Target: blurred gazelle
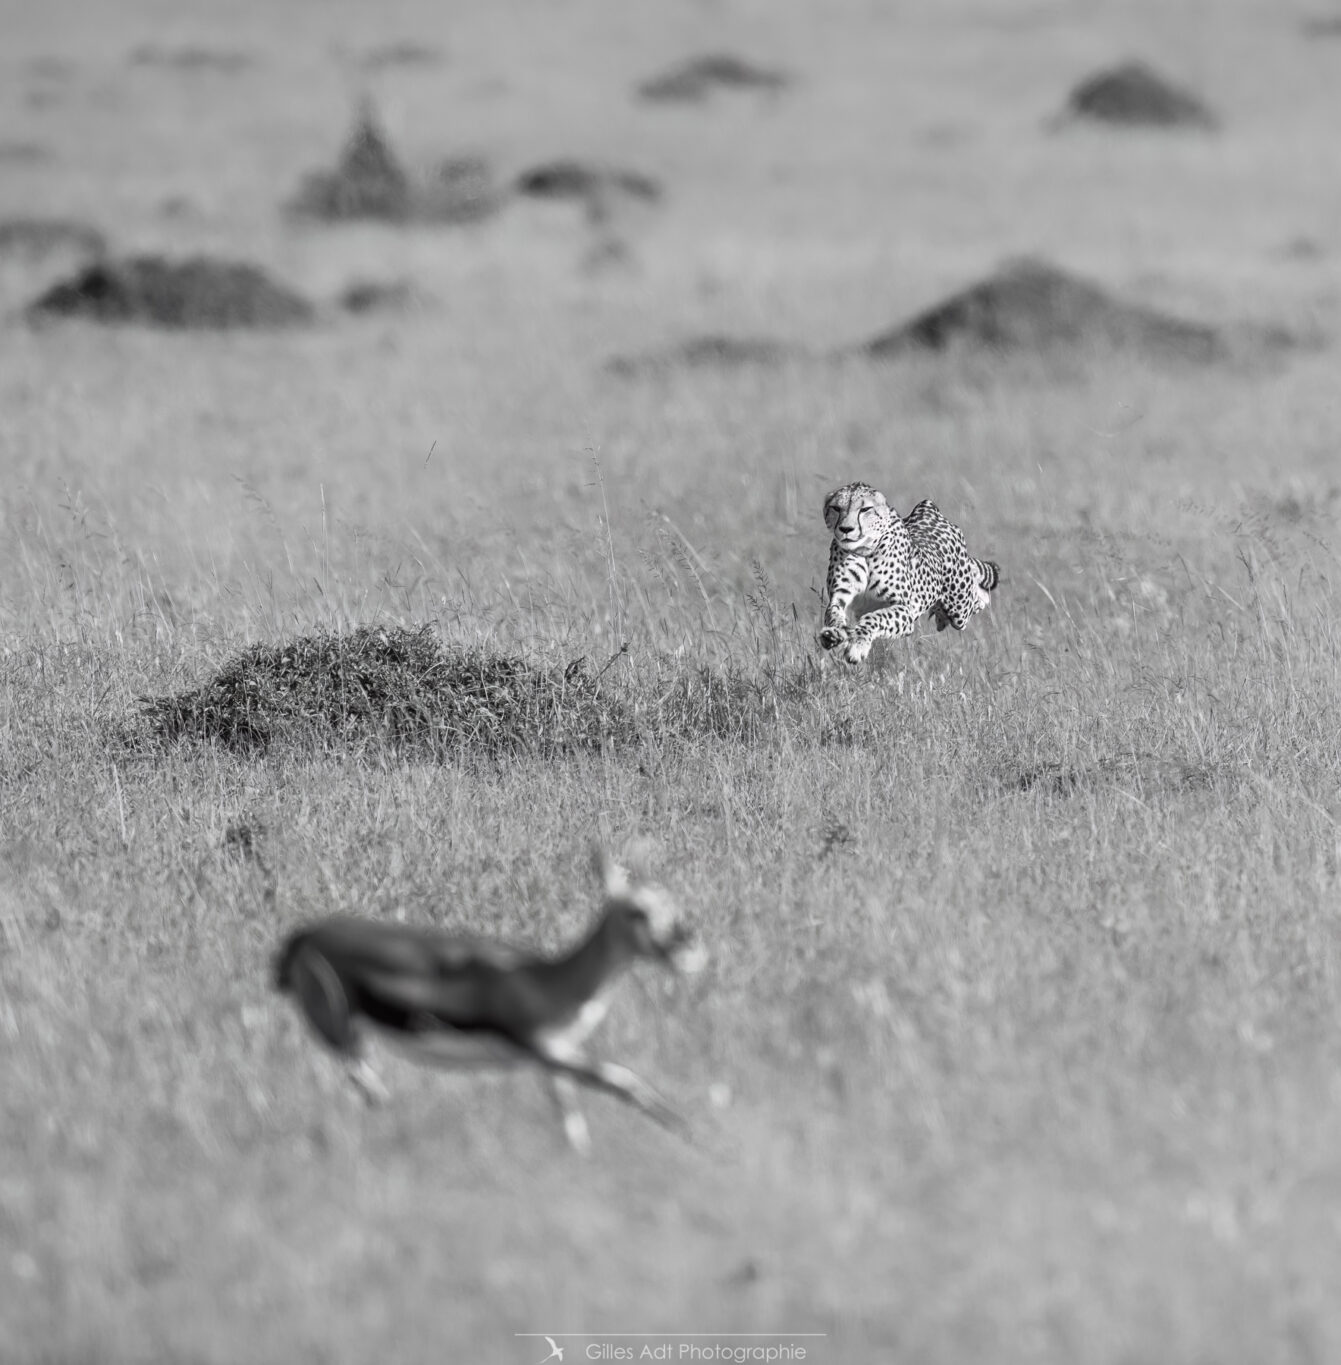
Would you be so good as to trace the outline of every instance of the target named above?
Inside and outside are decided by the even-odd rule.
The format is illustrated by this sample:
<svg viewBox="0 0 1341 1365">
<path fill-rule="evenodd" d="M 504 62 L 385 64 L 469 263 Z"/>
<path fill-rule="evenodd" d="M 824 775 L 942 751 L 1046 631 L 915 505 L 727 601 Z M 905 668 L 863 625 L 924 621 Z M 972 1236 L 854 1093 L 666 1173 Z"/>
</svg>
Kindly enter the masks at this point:
<svg viewBox="0 0 1341 1365">
<path fill-rule="evenodd" d="M 545 1068 L 568 1140 L 581 1153 L 591 1149 L 587 1124 L 575 1101 L 575 1081 L 616 1095 L 668 1128 L 684 1130 L 683 1120 L 651 1087 L 625 1067 L 589 1057 L 585 1040 L 606 1013 L 609 992 L 626 966 L 645 957 L 686 973 L 697 972 L 707 958 L 666 889 L 633 875 L 603 852 L 596 854 L 605 898 L 595 927 L 572 951 L 552 959 L 498 944 L 459 938 L 429 929 L 350 918 L 331 918 L 301 928 L 289 937 L 275 959 L 275 987 L 292 994 L 318 1034 L 348 1061 L 351 1078 L 371 1104 L 386 1099 L 387 1089 L 362 1053 L 364 1025 L 421 1062 L 446 1066 L 505 1065 L 531 1060 Z"/>
</svg>

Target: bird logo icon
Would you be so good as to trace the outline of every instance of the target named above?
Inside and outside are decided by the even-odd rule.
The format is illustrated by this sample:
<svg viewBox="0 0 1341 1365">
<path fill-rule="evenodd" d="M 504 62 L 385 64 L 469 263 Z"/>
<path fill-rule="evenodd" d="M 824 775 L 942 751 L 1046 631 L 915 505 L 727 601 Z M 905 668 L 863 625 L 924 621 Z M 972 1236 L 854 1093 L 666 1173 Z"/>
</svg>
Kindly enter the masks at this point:
<svg viewBox="0 0 1341 1365">
<path fill-rule="evenodd" d="M 547 1362 L 554 1360 L 561 1362 L 564 1360 L 564 1348 L 558 1345 L 552 1337 L 545 1336 L 546 1341 L 550 1347 L 550 1354 L 545 1357 L 537 1365 L 547 1365 Z"/>
</svg>

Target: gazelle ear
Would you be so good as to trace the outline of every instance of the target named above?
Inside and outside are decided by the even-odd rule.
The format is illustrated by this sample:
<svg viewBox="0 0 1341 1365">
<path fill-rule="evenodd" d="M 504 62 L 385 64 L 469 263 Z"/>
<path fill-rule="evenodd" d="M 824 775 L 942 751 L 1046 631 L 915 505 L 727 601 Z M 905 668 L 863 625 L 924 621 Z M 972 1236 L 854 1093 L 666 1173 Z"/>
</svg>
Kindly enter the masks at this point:
<svg viewBox="0 0 1341 1365">
<path fill-rule="evenodd" d="M 626 897 L 633 891 L 631 876 L 624 867 L 613 859 L 605 849 L 597 848 L 594 852 L 594 861 L 605 895 L 610 898 Z"/>
</svg>

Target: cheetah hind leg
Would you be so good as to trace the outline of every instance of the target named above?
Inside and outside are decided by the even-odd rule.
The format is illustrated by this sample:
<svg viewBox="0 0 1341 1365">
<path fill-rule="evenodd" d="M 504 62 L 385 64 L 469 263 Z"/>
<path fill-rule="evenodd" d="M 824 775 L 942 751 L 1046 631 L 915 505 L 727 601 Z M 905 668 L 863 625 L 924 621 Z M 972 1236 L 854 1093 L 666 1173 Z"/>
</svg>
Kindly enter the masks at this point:
<svg viewBox="0 0 1341 1365">
<path fill-rule="evenodd" d="M 937 630 L 942 631 L 948 626 L 952 626 L 958 631 L 964 631 L 973 615 L 986 609 L 990 604 L 990 598 L 986 591 L 979 587 L 974 589 L 973 594 L 968 601 L 959 600 L 952 609 L 941 603 L 934 609 L 936 616 Z"/>
</svg>

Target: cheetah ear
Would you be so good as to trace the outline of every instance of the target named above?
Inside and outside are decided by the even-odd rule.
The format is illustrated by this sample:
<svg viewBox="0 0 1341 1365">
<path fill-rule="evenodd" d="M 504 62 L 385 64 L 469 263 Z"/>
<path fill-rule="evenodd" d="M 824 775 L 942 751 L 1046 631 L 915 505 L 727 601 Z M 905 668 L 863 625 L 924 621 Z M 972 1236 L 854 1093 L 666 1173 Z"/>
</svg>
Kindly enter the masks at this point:
<svg viewBox="0 0 1341 1365">
<path fill-rule="evenodd" d="M 885 508 L 889 506 L 885 495 L 877 490 L 873 490 L 872 497 L 872 502 L 877 506 Z"/>
</svg>

